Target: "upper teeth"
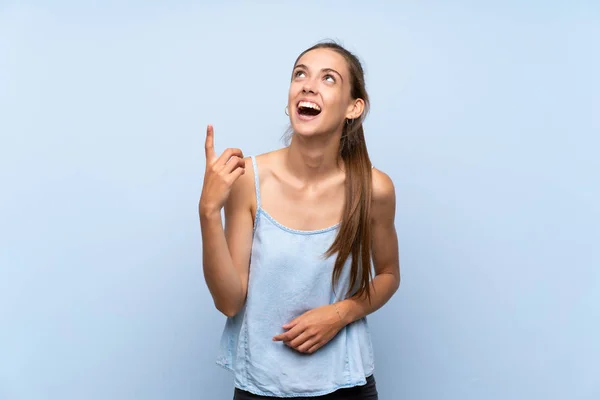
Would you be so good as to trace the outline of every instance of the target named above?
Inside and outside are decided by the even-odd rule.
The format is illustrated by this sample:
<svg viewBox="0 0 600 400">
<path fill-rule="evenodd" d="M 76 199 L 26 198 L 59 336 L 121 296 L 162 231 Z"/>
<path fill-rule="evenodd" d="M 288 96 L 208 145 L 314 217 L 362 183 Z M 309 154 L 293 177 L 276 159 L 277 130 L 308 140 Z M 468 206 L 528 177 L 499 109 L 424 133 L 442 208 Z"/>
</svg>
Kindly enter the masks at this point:
<svg viewBox="0 0 600 400">
<path fill-rule="evenodd" d="M 301 101 L 299 104 L 299 107 L 312 108 L 317 110 L 320 111 L 321 109 L 317 104 L 310 102 L 305 101 Z"/>
</svg>

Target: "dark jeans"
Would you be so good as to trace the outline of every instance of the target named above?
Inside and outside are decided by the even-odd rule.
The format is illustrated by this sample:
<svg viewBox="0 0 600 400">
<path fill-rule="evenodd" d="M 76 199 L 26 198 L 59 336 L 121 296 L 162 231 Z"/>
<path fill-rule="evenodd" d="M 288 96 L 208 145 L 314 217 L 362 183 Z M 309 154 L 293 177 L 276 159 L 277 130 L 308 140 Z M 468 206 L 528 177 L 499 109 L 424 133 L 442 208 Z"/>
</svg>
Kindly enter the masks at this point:
<svg viewBox="0 0 600 400">
<path fill-rule="evenodd" d="M 296 400 L 378 400 L 378 396 L 375 379 L 373 375 L 366 378 L 368 379 L 366 385 L 340 389 L 336 391 L 325 395 L 313 397 L 294 397 L 289 399 Z M 281 399 L 278 397 L 260 396 L 235 388 L 233 400 L 258 400 Z"/>
</svg>

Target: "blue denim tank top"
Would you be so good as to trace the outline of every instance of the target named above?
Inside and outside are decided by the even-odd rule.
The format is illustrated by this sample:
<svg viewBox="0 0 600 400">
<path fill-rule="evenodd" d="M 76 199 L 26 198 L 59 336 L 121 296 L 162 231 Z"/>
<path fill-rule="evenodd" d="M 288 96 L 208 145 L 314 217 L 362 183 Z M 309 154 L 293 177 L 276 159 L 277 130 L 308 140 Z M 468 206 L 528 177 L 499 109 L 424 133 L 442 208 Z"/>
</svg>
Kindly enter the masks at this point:
<svg viewBox="0 0 600 400">
<path fill-rule="evenodd" d="M 326 258 L 324 254 L 335 238 L 339 224 L 323 229 L 307 231 L 288 228 L 275 220 L 261 207 L 259 177 L 256 159 L 252 155 L 257 204 L 250 261 L 247 297 L 245 304 L 237 315 L 227 318 L 220 343 L 217 364 L 233 372 L 235 387 L 258 395 L 280 397 L 318 396 L 343 388 L 366 384 L 366 378 L 374 372 L 374 354 L 366 317 L 347 325 L 327 344 L 311 354 L 300 353 L 281 342 L 273 342 L 272 337 L 284 331 L 282 326 L 308 310 L 345 299 L 349 285 L 350 259 L 346 263 L 339 280 L 333 288 L 331 279 L 336 255 Z"/>
</svg>

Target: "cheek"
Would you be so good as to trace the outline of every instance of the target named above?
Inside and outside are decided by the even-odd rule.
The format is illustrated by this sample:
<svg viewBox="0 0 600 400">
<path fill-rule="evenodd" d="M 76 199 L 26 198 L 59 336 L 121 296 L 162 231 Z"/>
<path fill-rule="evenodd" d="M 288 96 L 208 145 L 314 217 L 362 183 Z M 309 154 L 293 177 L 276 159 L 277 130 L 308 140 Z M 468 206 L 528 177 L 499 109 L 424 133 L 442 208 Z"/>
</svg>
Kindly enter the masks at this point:
<svg viewBox="0 0 600 400">
<path fill-rule="evenodd" d="M 288 94 L 288 103 L 292 101 L 298 95 L 298 91 L 302 89 L 299 87 L 298 83 L 294 83 L 292 82 L 289 87 Z"/>
<path fill-rule="evenodd" d="M 326 104 L 328 104 L 328 108 L 333 111 L 337 114 L 340 113 L 344 113 L 346 109 L 346 105 L 343 97 L 338 93 L 333 92 L 335 93 L 330 93 L 327 97 Z"/>
</svg>

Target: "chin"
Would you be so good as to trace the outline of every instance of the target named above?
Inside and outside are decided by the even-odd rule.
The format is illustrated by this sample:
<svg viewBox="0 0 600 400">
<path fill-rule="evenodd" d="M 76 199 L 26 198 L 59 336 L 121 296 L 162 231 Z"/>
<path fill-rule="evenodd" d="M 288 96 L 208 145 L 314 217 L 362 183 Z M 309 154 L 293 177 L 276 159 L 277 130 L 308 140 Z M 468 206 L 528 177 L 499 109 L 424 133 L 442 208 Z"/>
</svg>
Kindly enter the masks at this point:
<svg viewBox="0 0 600 400">
<path fill-rule="evenodd" d="M 308 126 L 305 124 L 299 123 L 301 124 L 292 124 L 292 127 L 294 134 L 308 137 L 318 135 L 321 131 L 317 128 L 319 127 L 312 126 Z"/>
<path fill-rule="evenodd" d="M 292 128 L 295 134 L 308 137 L 313 136 L 321 135 L 329 131 L 323 124 L 322 118 L 317 118 L 308 121 L 297 118 L 292 122 Z"/>
</svg>

